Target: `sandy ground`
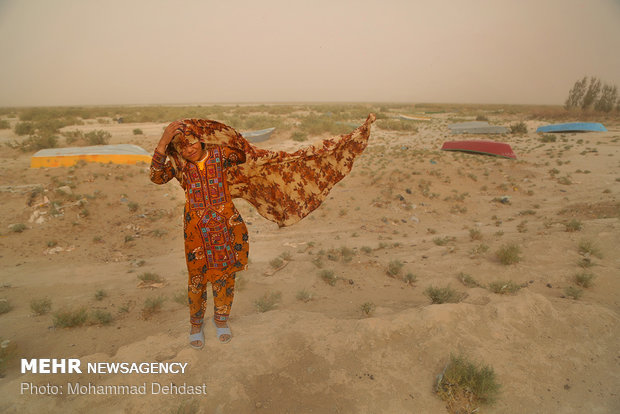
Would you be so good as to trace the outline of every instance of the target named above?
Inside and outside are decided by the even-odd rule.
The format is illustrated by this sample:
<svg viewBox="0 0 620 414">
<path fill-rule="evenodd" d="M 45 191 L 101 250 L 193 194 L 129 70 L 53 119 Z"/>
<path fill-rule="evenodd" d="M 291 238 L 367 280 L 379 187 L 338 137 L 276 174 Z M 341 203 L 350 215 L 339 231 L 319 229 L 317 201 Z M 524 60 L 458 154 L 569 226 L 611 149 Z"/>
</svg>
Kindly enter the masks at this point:
<svg viewBox="0 0 620 414">
<path fill-rule="evenodd" d="M 445 404 L 432 392 L 437 377 L 452 354 L 461 353 L 494 369 L 502 389 L 495 405 L 481 407 L 484 413 L 620 413 L 620 279 L 620 120 L 603 133 L 557 134 L 557 142 L 541 143 L 534 129 L 545 122 L 528 120 L 529 134 L 490 138 L 510 142 L 519 160 L 438 151 L 443 141 L 451 139 L 445 115 L 436 115 L 415 134 L 374 129 L 368 149 L 356 163 L 352 173 L 334 188 L 326 202 L 302 222 L 283 230 L 262 218 L 243 200 L 236 203 L 251 230 L 250 269 L 240 275 L 231 322 L 234 338 L 229 345 L 218 344 L 213 326 L 206 325 L 206 346 L 201 352 L 188 348 L 188 307 L 176 300 L 186 289 L 181 217 L 184 195 L 176 183 L 158 186 L 149 181 L 147 165 L 87 165 L 69 168 L 29 169 L 29 154 L 5 148 L 1 151 L 0 296 L 12 305 L 12 310 L 0 316 L 0 335 L 15 351 L 0 382 L 1 413 L 77 412 L 106 413 L 179 412 L 246 413 L 445 413 Z M 87 362 L 188 362 L 186 374 L 20 374 L 19 358 L 80 358 L 83 368 Z M 205 385 L 208 395 L 67 395 L 67 383 L 106 385 L 176 384 Z M 163 124 L 83 125 L 80 129 L 104 129 L 113 133 L 111 143 L 135 143 L 150 151 L 159 139 Z M 54 328 L 53 313 L 82 306 L 111 313 L 114 319 L 109 325 L 90 323 L 74 328 Z M 429 287 L 451 287 L 465 296 L 459 303 L 433 304 L 424 291 Z M 578 300 L 566 297 L 565 288 L 575 286 L 574 275 L 583 272 L 597 276 Z M 63 395 L 20 395 L 21 383 L 64 386 Z M 510 242 L 521 247 L 521 262 L 501 265 L 495 251 Z M 258 312 L 255 302 L 265 294 L 279 291 L 282 299 L 274 310 Z M 515 294 L 495 294 L 487 286 L 494 281 L 511 281 L 522 286 Z M 304 144 L 277 135 L 262 147 L 292 150 Z M 46 297 L 52 300 L 51 313 L 33 317 L 30 301 Z M 149 288 L 139 287 L 139 274 L 153 272 L 166 279 L 164 284 Z M 592 266 L 583 270 L 582 241 L 592 242 L 601 253 L 587 258 Z M 166 299 L 160 312 L 144 315 L 145 300 L 160 296 Z M 286 266 L 275 273 L 269 262 L 285 252 L 291 257 Z M 329 251 L 345 247 L 355 252 L 348 262 Z M 388 263 L 397 260 L 405 265 L 397 276 L 388 275 Z M 468 288 L 459 279 L 460 272 L 472 276 L 481 286 Z M 333 287 L 320 278 L 322 270 L 331 270 L 338 279 Z M 565 225 L 575 218 L 583 229 L 569 233 Z M 296 299 L 302 289 L 312 295 L 308 302 Z M 9 225 L 25 223 L 24 232 L 12 232 Z M 11 130 L 2 130 L 0 140 L 14 139 Z M 368 316 L 361 309 L 366 302 L 375 306 Z M 44 197 L 56 203 L 56 216 L 52 212 Z M 72 194 L 62 194 L 57 188 L 69 185 Z M 43 191 L 38 193 L 23 185 L 40 185 Z M 409 272 L 417 278 L 411 284 L 403 280 Z M 133 136 L 132 129 L 140 127 L 145 135 Z M 99 300 L 94 295 L 102 289 L 107 295 Z M 509 203 L 497 201 L 507 195 Z"/>
</svg>

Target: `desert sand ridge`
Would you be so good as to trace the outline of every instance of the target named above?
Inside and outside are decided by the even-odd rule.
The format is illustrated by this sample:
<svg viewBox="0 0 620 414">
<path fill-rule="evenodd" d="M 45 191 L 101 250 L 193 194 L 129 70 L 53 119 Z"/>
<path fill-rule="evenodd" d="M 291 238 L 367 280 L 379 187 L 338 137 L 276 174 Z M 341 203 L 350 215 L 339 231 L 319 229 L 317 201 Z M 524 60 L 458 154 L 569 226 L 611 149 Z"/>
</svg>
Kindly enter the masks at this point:
<svg viewBox="0 0 620 414">
<path fill-rule="evenodd" d="M 529 133 L 499 135 L 492 138 L 510 143 L 519 160 L 438 151 L 444 141 L 452 138 L 447 124 L 474 118 L 436 113 L 430 123 L 419 123 L 417 132 L 392 130 L 376 122 L 368 149 L 320 208 L 296 225 L 281 229 L 261 217 L 246 201 L 236 203 L 250 230 L 250 267 L 241 275 L 230 322 L 234 338 L 228 346 L 217 343 L 212 325 L 206 325 L 206 347 L 198 352 L 187 347 L 187 306 L 174 298 L 183 295 L 186 279 L 182 239 L 183 191 L 174 183 L 158 186 L 149 182 L 147 165 L 79 165 L 73 168 L 28 169 L 31 153 L 5 148 L 2 153 L 0 186 L 3 199 L 0 223 L 0 299 L 7 299 L 13 308 L 0 316 L 1 336 L 16 347 L 17 358 L 78 357 L 83 362 L 188 361 L 188 375 L 20 375 L 18 359 L 10 361 L 0 382 L 1 413 L 65 412 L 176 412 L 185 406 L 207 413 L 448 413 L 444 402 L 433 393 L 434 381 L 454 352 L 493 367 L 502 389 L 495 404 L 481 407 L 483 413 L 610 413 L 620 410 L 620 346 L 619 257 L 620 235 L 620 121 L 606 121 L 607 133 L 557 134 L 555 142 L 545 142 L 533 131 L 546 120 L 525 120 Z M 30 396 L 18 394 L 21 382 L 64 384 L 69 381 L 101 385 L 159 383 L 207 384 L 208 396 L 166 395 Z M 130 143 L 152 150 L 165 123 L 85 124 L 79 130 L 103 129 L 112 133 L 111 144 Z M 53 314 L 61 309 L 83 306 L 112 314 L 110 325 L 94 323 L 72 328 L 53 327 Z M 305 143 L 291 140 L 291 132 L 277 130 L 261 147 L 292 150 L 330 135 L 311 135 Z M 463 297 L 458 303 L 432 304 L 425 292 L 428 287 L 450 287 Z M 520 262 L 503 266 L 495 253 L 507 243 L 521 247 Z M 282 299 L 272 311 L 258 312 L 255 301 L 277 291 Z M 51 297 L 51 313 L 33 317 L 31 299 Z M 512 281 L 521 288 L 511 294 L 495 294 L 489 286 L 496 281 Z M 138 275 L 154 272 L 166 280 L 153 287 L 141 287 Z M 508 125 L 521 119 L 519 113 L 490 115 L 491 124 Z M 144 317 L 145 300 L 165 297 L 160 311 Z M 596 275 L 592 287 L 577 287 L 573 276 L 583 272 Z M 579 252 L 584 240 L 596 245 L 596 254 Z M 332 271 L 336 279 L 333 287 L 320 277 L 323 270 Z M 10 130 L 0 130 L 3 143 L 19 138 Z M 276 272 L 271 261 L 283 255 L 287 264 Z M 480 285 L 467 287 L 459 274 L 468 274 Z M 567 287 L 581 288 L 579 300 L 567 296 Z M 402 268 L 390 276 L 390 262 L 400 261 Z M 567 231 L 571 219 L 581 223 L 581 230 Z M 302 289 L 312 296 L 308 302 L 296 299 Z M 360 308 L 367 302 L 374 306 L 366 315 Z M 22 232 L 11 230 L 17 222 L 26 225 Z M 43 191 L 38 191 L 17 185 L 40 185 Z M 102 289 L 107 295 L 99 300 L 94 296 Z M 144 135 L 131 134 L 138 127 Z"/>
</svg>

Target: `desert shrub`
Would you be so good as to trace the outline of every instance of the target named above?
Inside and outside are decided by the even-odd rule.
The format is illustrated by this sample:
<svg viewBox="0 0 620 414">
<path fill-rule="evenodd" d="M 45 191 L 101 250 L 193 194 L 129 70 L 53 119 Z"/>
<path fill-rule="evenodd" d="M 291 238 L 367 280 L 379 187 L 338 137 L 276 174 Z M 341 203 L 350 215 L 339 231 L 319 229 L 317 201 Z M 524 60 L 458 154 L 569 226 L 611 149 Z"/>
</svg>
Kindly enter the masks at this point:
<svg viewBox="0 0 620 414">
<path fill-rule="evenodd" d="M 0 129 L 10 129 L 10 124 L 8 120 L 0 120 Z"/>
<path fill-rule="evenodd" d="M 281 267 L 284 263 L 284 262 L 281 257 L 276 257 L 269 262 L 271 267 L 274 269 L 277 269 Z"/>
<path fill-rule="evenodd" d="M 478 229 L 471 229 L 469 230 L 470 240 L 482 240 L 483 237 L 481 231 Z"/>
<path fill-rule="evenodd" d="M 145 282 L 149 282 L 158 283 L 163 281 L 162 277 L 155 273 L 150 272 L 146 272 L 137 276 L 141 281 Z"/>
<path fill-rule="evenodd" d="M 376 309 L 376 305 L 372 302 L 364 302 L 360 307 L 361 312 L 366 316 L 370 316 L 374 311 Z"/>
<path fill-rule="evenodd" d="M 483 243 L 480 244 L 475 246 L 470 250 L 470 254 L 474 256 L 477 256 L 485 253 L 489 250 L 489 246 Z"/>
<path fill-rule="evenodd" d="M 7 146 L 12 147 L 10 148 L 18 149 L 23 152 L 36 151 L 43 149 L 50 148 L 54 148 L 58 146 L 58 139 L 55 135 L 47 134 L 34 134 L 20 142 L 14 141 L 7 143 Z"/>
<path fill-rule="evenodd" d="M 512 294 L 517 292 L 521 287 L 521 286 L 511 281 L 495 281 L 490 283 L 489 284 L 489 290 L 497 294 Z"/>
<path fill-rule="evenodd" d="M 583 226 L 581 221 L 574 219 L 573 219 L 564 225 L 567 232 L 574 232 L 582 230 Z"/>
<path fill-rule="evenodd" d="M 467 287 L 473 288 L 474 287 L 479 287 L 480 285 L 472 276 L 461 271 L 458 275 L 458 279 Z"/>
<path fill-rule="evenodd" d="M 319 273 L 322 280 L 331 286 L 335 286 L 336 283 L 338 279 L 339 278 L 333 274 L 335 273 L 331 270 L 324 270 Z"/>
<path fill-rule="evenodd" d="M 507 265 L 518 263 L 521 259 L 520 255 L 521 249 L 518 245 L 514 244 L 507 244 L 502 246 L 497 250 L 496 255 L 499 260 L 502 264 Z"/>
<path fill-rule="evenodd" d="M 113 320 L 114 319 L 111 313 L 103 310 L 97 309 L 92 312 L 91 318 L 93 322 L 93 323 L 103 325 L 109 325 Z"/>
<path fill-rule="evenodd" d="M 565 296 L 577 300 L 583 295 L 583 290 L 579 288 L 577 288 L 573 286 L 569 286 L 564 289 L 564 292 Z"/>
<path fill-rule="evenodd" d="M 85 307 L 81 307 L 81 308 L 69 310 L 65 309 L 58 311 L 53 314 L 53 322 L 55 327 L 66 328 L 81 326 L 87 321 L 88 317 L 87 311 Z"/>
<path fill-rule="evenodd" d="M 419 131 L 415 121 L 402 121 L 398 119 L 380 119 L 375 122 L 379 128 L 388 130 L 397 131 L 411 132 L 415 133 Z"/>
<path fill-rule="evenodd" d="M 13 309 L 13 307 L 9 302 L 7 299 L 0 299 L 0 314 L 2 314 L 7 313 Z"/>
<path fill-rule="evenodd" d="M 484 115 L 477 115 L 476 117 L 476 121 L 489 121 L 488 117 Z"/>
<path fill-rule="evenodd" d="M 105 290 L 101 289 L 99 290 L 97 290 L 95 294 L 95 299 L 99 301 L 103 300 L 104 298 L 108 296 L 107 292 Z"/>
<path fill-rule="evenodd" d="M 17 356 L 18 352 L 16 344 L 7 339 L 6 340 L 0 337 L 0 378 L 4 377 L 7 367 L 12 360 Z"/>
<path fill-rule="evenodd" d="M 293 140 L 297 142 L 303 142 L 307 140 L 307 134 L 303 132 L 299 131 L 294 131 L 291 137 L 292 139 Z"/>
<path fill-rule="evenodd" d="M 438 288 L 431 286 L 425 290 L 424 294 L 430 298 L 433 304 L 453 303 L 457 303 L 462 299 L 462 295 L 450 287 Z"/>
<path fill-rule="evenodd" d="M 109 132 L 101 130 L 94 130 L 88 132 L 84 134 L 84 138 L 89 145 L 104 145 L 108 144 L 110 137 L 111 139 L 111 135 Z"/>
<path fill-rule="evenodd" d="M 576 284 L 585 288 L 587 288 L 591 287 L 596 276 L 594 274 L 582 272 L 583 273 L 579 273 L 574 276 L 574 280 Z"/>
<path fill-rule="evenodd" d="M 547 143 L 556 142 L 557 138 L 555 135 L 551 134 L 543 134 L 541 138 L 539 140 L 544 143 Z"/>
<path fill-rule="evenodd" d="M 145 319 L 147 319 L 154 314 L 159 312 L 162 308 L 165 301 L 165 298 L 162 296 L 157 296 L 155 297 L 151 297 L 146 299 L 142 310 L 142 314 Z"/>
<path fill-rule="evenodd" d="M 403 277 L 403 281 L 407 284 L 411 285 L 415 283 L 417 280 L 417 276 L 414 274 L 410 272 Z"/>
<path fill-rule="evenodd" d="M 21 233 L 28 228 L 27 227 L 24 223 L 15 223 L 17 224 L 13 224 L 9 227 L 11 232 L 17 233 Z"/>
<path fill-rule="evenodd" d="M 265 293 L 261 298 L 257 299 L 254 303 L 257 311 L 263 313 L 275 309 L 281 300 L 281 292 L 271 292 L 269 293 Z"/>
<path fill-rule="evenodd" d="M 602 254 L 600 250 L 592 241 L 586 240 L 584 239 L 579 242 L 578 248 L 578 252 L 583 255 L 592 256 L 596 257 L 600 259 L 602 258 Z"/>
<path fill-rule="evenodd" d="M 319 135 L 323 133 L 338 134 L 348 133 L 351 127 L 341 123 L 339 123 L 331 117 L 325 115 L 309 114 L 301 119 L 301 122 L 299 126 L 300 131 L 309 135 Z"/>
<path fill-rule="evenodd" d="M 515 123 L 509 126 L 512 134 L 526 134 L 528 131 L 527 125 L 522 121 L 521 122 Z"/>
<path fill-rule="evenodd" d="M 15 133 L 20 136 L 28 135 L 36 133 L 35 132 L 35 127 L 33 123 L 31 122 L 19 122 L 15 125 L 14 129 Z"/>
<path fill-rule="evenodd" d="M 468 358 L 462 355 L 457 356 L 451 355 L 449 362 L 442 372 L 438 377 L 436 388 L 436 392 L 442 400 L 446 401 L 448 411 L 451 413 L 473 413 L 478 412 L 479 406 L 483 404 L 492 404 L 496 399 L 500 389 L 500 386 L 496 379 L 495 373 L 492 367 L 484 365 L 478 365 L 468 360 Z"/>
<path fill-rule="evenodd" d="M 48 298 L 43 298 L 39 299 L 32 299 L 30 303 L 30 307 L 34 315 L 38 316 L 46 314 L 51 310 L 52 301 Z"/>
<path fill-rule="evenodd" d="M 134 129 L 133 130 L 133 135 L 143 135 L 143 131 L 141 129 L 137 128 L 136 128 Z"/>
<path fill-rule="evenodd" d="M 389 263 L 386 271 L 389 276 L 393 277 L 397 276 L 401 272 L 404 265 L 401 261 L 397 260 L 393 260 L 389 262 Z"/>
<path fill-rule="evenodd" d="M 298 291 L 296 295 L 296 299 L 304 302 L 308 302 L 312 300 L 313 296 L 313 294 L 304 289 L 299 291 Z"/>
</svg>

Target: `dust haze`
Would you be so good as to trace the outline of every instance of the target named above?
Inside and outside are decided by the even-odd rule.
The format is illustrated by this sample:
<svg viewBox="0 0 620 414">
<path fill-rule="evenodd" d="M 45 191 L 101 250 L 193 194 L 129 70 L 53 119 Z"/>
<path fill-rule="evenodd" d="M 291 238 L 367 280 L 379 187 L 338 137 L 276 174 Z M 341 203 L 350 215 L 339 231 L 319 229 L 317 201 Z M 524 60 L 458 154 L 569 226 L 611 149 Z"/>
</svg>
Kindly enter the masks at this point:
<svg viewBox="0 0 620 414">
<path fill-rule="evenodd" d="M 119 104 L 159 104 L 232 102 L 387 101 L 561 104 L 575 80 L 585 75 L 597 76 L 606 82 L 620 84 L 620 13 L 620 2 L 611 0 L 581 1 L 439 1 L 435 2 L 389 1 L 308 1 L 290 2 L 282 0 L 221 2 L 211 1 L 53 1 L 0 1 L 0 106 Z"/>
</svg>

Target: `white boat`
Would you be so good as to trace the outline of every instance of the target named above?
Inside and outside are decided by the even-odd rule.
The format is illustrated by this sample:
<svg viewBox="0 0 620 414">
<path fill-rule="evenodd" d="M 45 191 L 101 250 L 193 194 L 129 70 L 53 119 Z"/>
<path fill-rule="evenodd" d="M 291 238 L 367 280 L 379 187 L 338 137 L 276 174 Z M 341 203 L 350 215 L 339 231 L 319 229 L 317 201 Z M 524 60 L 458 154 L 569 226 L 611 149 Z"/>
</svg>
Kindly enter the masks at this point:
<svg viewBox="0 0 620 414">
<path fill-rule="evenodd" d="M 421 116 L 408 116 L 400 114 L 399 117 L 399 119 L 409 121 L 431 121 L 432 118 L 431 117 Z"/>
<path fill-rule="evenodd" d="M 473 121 L 469 122 L 465 122 L 447 125 L 453 134 L 499 134 L 508 133 L 509 129 L 505 127 L 499 126 L 490 125 L 485 121 Z"/>
<path fill-rule="evenodd" d="M 271 135 L 275 129 L 275 127 L 264 129 L 261 130 L 241 132 L 241 135 L 250 142 L 260 142 L 269 139 Z"/>
</svg>

